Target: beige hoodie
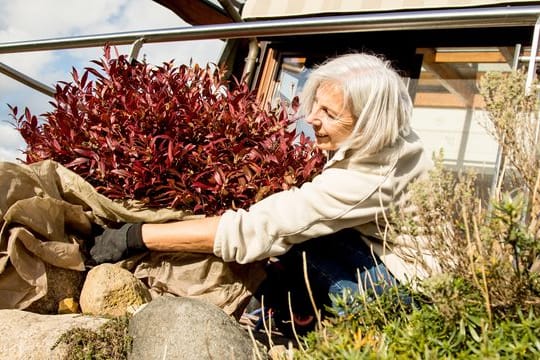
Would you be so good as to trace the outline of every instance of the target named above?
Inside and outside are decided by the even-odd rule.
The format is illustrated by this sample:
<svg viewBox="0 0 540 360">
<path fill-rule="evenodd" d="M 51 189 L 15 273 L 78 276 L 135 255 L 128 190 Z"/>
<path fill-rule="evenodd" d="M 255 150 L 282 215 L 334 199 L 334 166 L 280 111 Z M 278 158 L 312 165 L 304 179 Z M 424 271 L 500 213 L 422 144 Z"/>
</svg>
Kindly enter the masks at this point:
<svg viewBox="0 0 540 360">
<path fill-rule="evenodd" d="M 274 194 L 251 206 L 248 210 L 228 211 L 224 213 L 220 221 L 214 243 L 214 254 L 226 261 L 235 261 L 239 263 L 247 263 L 282 254 L 288 251 L 293 245 L 347 228 L 355 228 L 371 238 L 365 241 L 381 259 L 393 275 L 401 281 L 416 275 L 413 262 L 398 256 L 382 240 L 387 217 L 392 203 L 399 208 L 407 197 L 407 184 L 425 174 L 432 166 L 432 162 L 417 135 L 412 131 L 408 136 L 400 137 L 393 146 L 386 148 L 374 155 L 367 156 L 356 153 L 352 150 L 337 152 L 328 162 L 321 173 L 310 182 L 304 184 L 299 188 L 294 188 Z M 410 211 L 401 206 L 400 211 Z M 416 248 L 416 244 L 410 244 L 411 249 Z"/>
</svg>

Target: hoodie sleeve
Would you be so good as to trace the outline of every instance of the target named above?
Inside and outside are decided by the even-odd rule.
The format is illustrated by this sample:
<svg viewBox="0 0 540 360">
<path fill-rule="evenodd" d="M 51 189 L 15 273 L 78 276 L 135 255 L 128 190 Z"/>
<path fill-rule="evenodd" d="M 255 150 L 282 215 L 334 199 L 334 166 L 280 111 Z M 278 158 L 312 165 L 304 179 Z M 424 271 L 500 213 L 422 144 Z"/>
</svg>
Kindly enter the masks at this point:
<svg viewBox="0 0 540 360">
<path fill-rule="evenodd" d="M 221 217 L 214 243 L 214 254 L 228 261 L 247 263 L 283 254 L 293 245 L 317 237 L 373 221 L 388 207 L 393 197 L 393 188 L 389 182 L 389 170 L 382 167 L 374 171 L 362 172 L 336 168 L 327 169 L 311 182 L 305 183 L 302 187 L 276 193 L 251 206 L 249 210 L 227 211 Z"/>
</svg>

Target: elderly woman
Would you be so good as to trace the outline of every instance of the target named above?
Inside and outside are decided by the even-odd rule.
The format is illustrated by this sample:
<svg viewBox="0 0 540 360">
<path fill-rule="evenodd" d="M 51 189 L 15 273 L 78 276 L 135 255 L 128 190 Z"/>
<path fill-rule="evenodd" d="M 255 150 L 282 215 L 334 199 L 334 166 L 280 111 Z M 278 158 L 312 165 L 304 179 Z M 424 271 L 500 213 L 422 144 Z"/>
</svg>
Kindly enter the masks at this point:
<svg viewBox="0 0 540 360">
<path fill-rule="evenodd" d="M 229 210 L 220 216 L 163 224 L 126 224 L 121 229 L 105 231 L 97 240 L 90 253 L 97 263 L 114 261 L 140 250 L 201 252 L 212 253 L 226 261 L 245 263 L 277 257 L 280 261 L 271 263 L 268 278 L 259 291 L 268 295 L 268 306 L 285 306 L 287 291 L 291 291 L 297 300 L 299 314 L 308 307 L 305 295 L 300 295 L 303 282 L 301 253 L 305 252 L 312 286 L 316 288 L 315 295 L 323 298 L 330 293 L 339 293 L 347 288 L 358 291 L 359 284 L 370 287 L 405 279 L 412 274 L 410 265 L 394 253 L 391 244 L 387 244 L 384 234 L 390 207 L 395 206 L 402 211 L 409 211 L 404 207 L 409 183 L 426 173 L 432 164 L 418 137 L 410 128 L 412 105 L 407 89 L 399 75 L 380 57 L 364 54 L 348 54 L 330 60 L 315 69 L 310 75 L 301 94 L 301 104 L 307 121 L 314 129 L 317 146 L 327 153 L 327 161 L 322 172 L 311 181 L 298 187 L 271 195 L 245 210 Z"/>
</svg>

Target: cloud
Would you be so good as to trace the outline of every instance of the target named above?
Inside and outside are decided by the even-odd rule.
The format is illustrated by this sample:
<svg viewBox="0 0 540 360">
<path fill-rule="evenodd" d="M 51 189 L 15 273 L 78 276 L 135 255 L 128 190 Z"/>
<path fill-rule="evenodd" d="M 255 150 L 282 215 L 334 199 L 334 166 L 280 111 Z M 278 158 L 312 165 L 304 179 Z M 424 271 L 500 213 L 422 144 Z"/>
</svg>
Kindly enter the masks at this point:
<svg viewBox="0 0 540 360">
<path fill-rule="evenodd" d="M 0 27 L 0 42 L 7 42 L 55 38 L 82 35 L 90 35 L 189 26 L 173 12 L 152 1 L 146 0 L 95 0 L 88 2 L 61 0 L 27 0 L 19 2 L 0 0 L 0 8 L 4 10 Z M 59 80 L 50 78 L 50 68 L 55 69 L 59 67 L 69 70 L 70 66 L 61 59 L 67 57 L 77 65 L 99 57 L 101 53 L 101 48 L 81 48 L 70 51 L 51 51 L 29 52 L 17 54 L 0 54 L 1 61 L 32 77 L 36 77 L 44 83 Z M 223 45 L 221 40 L 205 40 L 204 41 L 172 42 L 153 44 L 145 44 L 141 52 L 154 62 L 160 63 L 174 58 L 181 63 L 187 63 L 192 57 L 199 62 L 216 61 Z M 121 53 L 129 53 L 131 46 L 119 46 Z M 39 78 L 40 74 L 46 78 Z"/>
<path fill-rule="evenodd" d="M 28 0 L 22 1 L 0 0 L 0 8 L 2 12 L 0 19 L 0 43 L 35 40 L 83 35 L 88 35 L 189 26 L 173 12 L 151 0 L 101 0 L 83 1 L 61 0 Z M 72 66 L 81 70 L 90 64 L 90 60 L 102 57 L 102 47 L 67 50 L 28 52 L 16 54 L 0 54 L 1 62 L 49 86 L 53 86 L 58 81 L 69 81 Z M 50 98 L 0 73 L 0 161 L 13 161 L 22 155 L 19 150 L 24 148 L 24 141 L 8 122 L 12 122 L 7 104 L 18 106 L 21 110 L 28 106 L 33 114 L 38 115 L 50 110 Z M 175 60 L 175 64 L 194 62 L 204 64 L 217 61 L 224 43 L 219 40 L 202 40 L 204 41 L 172 42 L 153 44 L 144 44 L 140 52 L 140 57 L 144 56 L 149 63 L 160 64 L 165 61 Z M 123 54 L 129 54 L 132 46 L 119 46 L 118 51 Z"/>
<path fill-rule="evenodd" d="M 17 158 L 23 158 L 21 150 L 23 150 L 25 146 L 24 142 L 19 134 L 11 125 L 7 124 L 0 124 L 0 142 L 0 161 L 10 161 L 15 162 Z"/>
<path fill-rule="evenodd" d="M 75 33 L 80 33 L 87 30 L 93 26 L 100 27 L 109 26 L 113 29 L 115 17 L 120 16 L 124 6 L 130 1 L 126 0 L 97 0 L 87 1 L 55 0 L 33 0 L 19 1 L 1 0 L 0 5 L 3 10 L 3 22 L 1 28 L 2 32 L 17 38 L 45 38 L 55 36 L 71 35 Z M 133 0 L 134 3 L 142 3 L 142 0 Z"/>
</svg>

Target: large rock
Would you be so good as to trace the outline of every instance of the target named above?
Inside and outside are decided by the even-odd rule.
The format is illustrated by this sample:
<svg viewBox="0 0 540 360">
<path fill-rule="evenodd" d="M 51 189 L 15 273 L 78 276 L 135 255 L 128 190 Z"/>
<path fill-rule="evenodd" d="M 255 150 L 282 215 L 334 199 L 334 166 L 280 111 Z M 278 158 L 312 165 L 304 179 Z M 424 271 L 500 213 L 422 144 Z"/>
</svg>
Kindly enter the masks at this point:
<svg viewBox="0 0 540 360">
<path fill-rule="evenodd" d="M 133 338 L 133 345 L 131 354 L 129 358 L 134 360 L 169 359 L 203 360 L 210 359 L 268 359 L 267 352 L 264 346 L 258 343 L 257 347 L 254 346 L 255 340 L 234 320 L 215 305 L 194 299 L 186 298 L 160 297 L 155 299 L 134 315 L 130 322 L 129 333 Z"/>
<path fill-rule="evenodd" d="M 137 307 L 150 301 L 151 297 L 150 293 L 143 283 L 128 271 L 116 265 L 110 264 L 103 264 L 93 268 L 88 273 L 80 295 L 80 306 L 83 313 L 104 316 L 121 316 L 125 314 L 130 307 Z"/>
<path fill-rule="evenodd" d="M 42 315 L 26 311 L 16 310 L 0 310 L 0 360 L 11 360 L 15 359 L 36 360 L 56 360 L 65 359 L 66 353 L 66 345 L 61 344 L 53 349 L 51 349 L 61 335 L 70 329 L 78 327 L 88 329 L 95 330 L 109 320 L 107 319 L 77 314 L 55 315 Z"/>
</svg>

